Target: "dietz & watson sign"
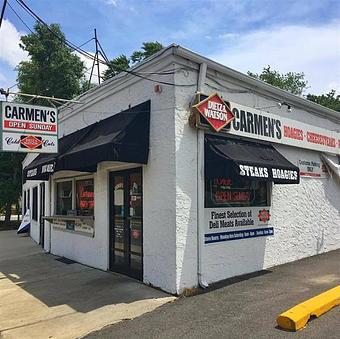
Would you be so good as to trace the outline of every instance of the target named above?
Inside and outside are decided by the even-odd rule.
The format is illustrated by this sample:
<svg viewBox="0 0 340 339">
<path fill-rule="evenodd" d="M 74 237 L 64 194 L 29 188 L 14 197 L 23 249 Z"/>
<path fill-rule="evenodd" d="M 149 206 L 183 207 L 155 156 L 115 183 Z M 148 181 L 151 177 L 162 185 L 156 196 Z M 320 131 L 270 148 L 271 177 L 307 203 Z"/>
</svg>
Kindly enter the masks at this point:
<svg viewBox="0 0 340 339">
<path fill-rule="evenodd" d="M 1 138 L 1 150 L 5 151 L 20 152 L 51 153 L 57 153 L 58 149 L 58 124 L 57 117 L 58 115 L 57 108 L 23 104 L 14 102 L 0 102 Z"/>
<path fill-rule="evenodd" d="M 199 94 L 197 98 L 198 103 L 192 106 L 193 112 L 194 113 L 191 117 L 191 123 L 196 125 L 199 128 L 212 129 L 217 132 L 221 132 L 240 136 L 298 147 L 336 154 L 340 154 L 340 133 L 324 129 L 295 120 L 286 118 L 253 108 L 230 102 L 226 102 L 216 94 L 209 97 L 205 95 Z M 208 111 L 203 104 L 207 102 L 211 98 L 217 96 L 225 105 L 227 113 L 224 115 Z M 224 123 L 221 123 L 222 119 L 224 119 Z"/>
</svg>

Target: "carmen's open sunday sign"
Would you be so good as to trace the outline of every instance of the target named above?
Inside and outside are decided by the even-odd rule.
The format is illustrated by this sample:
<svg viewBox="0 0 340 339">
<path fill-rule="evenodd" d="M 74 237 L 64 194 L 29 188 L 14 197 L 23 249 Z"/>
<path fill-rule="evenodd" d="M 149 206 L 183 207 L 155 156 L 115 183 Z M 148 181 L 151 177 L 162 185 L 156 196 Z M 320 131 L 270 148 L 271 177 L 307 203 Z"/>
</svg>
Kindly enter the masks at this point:
<svg viewBox="0 0 340 339">
<path fill-rule="evenodd" d="M 57 108 L 23 104 L 15 102 L 0 102 L 0 120 L 1 124 L 0 133 L 0 150 L 4 151 L 34 153 L 58 153 L 58 116 Z"/>
</svg>

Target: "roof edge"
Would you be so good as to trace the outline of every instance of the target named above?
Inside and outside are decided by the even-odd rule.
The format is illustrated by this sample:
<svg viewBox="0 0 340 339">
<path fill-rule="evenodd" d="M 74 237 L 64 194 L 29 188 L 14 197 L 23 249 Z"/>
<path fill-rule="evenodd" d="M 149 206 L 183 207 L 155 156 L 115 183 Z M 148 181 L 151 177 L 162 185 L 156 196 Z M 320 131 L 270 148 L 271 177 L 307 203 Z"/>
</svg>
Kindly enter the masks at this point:
<svg viewBox="0 0 340 339">
<path fill-rule="evenodd" d="M 296 95 L 257 79 L 251 77 L 245 74 L 230 68 L 220 63 L 219 63 L 181 46 L 180 45 L 172 44 L 167 48 L 172 48 L 173 54 L 190 60 L 195 62 L 199 64 L 206 63 L 209 68 L 213 69 L 229 76 L 239 81 L 247 83 L 251 86 L 256 87 L 272 94 L 283 98 L 291 103 L 295 103 L 309 109 L 326 117 L 332 116 L 334 118 L 340 120 L 340 113 L 334 110 L 318 104 L 302 97 Z"/>
</svg>

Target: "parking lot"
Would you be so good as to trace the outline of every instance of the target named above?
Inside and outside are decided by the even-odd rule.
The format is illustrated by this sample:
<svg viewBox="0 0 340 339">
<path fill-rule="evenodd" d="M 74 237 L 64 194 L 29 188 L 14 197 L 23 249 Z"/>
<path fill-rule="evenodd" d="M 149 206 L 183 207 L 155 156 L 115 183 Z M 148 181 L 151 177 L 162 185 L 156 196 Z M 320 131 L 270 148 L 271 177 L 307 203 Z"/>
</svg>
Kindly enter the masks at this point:
<svg viewBox="0 0 340 339">
<path fill-rule="evenodd" d="M 327 313 L 309 323 L 306 328 L 298 332 L 289 332 L 281 330 L 276 326 L 276 319 L 279 314 L 301 302 L 340 284 L 340 250 L 337 250 L 273 268 L 265 271 L 227 280 L 209 288 L 207 292 L 193 297 L 180 299 L 170 304 L 165 305 L 152 312 L 130 321 L 123 322 L 92 334 L 88 338 L 143 338 L 147 339 L 164 338 L 255 338 L 264 338 L 268 339 L 277 338 L 309 338 L 338 339 L 340 331 L 340 307 L 336 307 Z"/>
</svg>

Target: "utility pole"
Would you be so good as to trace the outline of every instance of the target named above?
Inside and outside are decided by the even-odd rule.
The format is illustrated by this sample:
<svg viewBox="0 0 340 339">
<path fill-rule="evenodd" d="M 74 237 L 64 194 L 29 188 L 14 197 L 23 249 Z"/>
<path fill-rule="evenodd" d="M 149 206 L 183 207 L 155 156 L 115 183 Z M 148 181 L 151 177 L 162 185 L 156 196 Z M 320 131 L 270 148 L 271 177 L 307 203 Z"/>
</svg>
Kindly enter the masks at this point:
<svg viewBox="0 0 340 339">
<path fill-rule="evenodd" d="M 1 12 L 0 21 L 0 29 L 1 27 L 1 26 L 3 19 L 5 11 L 6 6 L 7 4 L 7 0 L 4 0 L 3 5 Z"/>
<path fill-rule="evenodd" d="M 98 43 L 96 28 L 95 30 L 94 28 L 95 38 L 96 53 L 97 59 L 97 64 L 98 80 L 99 85 L 100 83 L 100 77 L 99 62 L 99 58 Z"/>
<path fill-rule="evenodd" d="M 94 57 L 92 66 L 89 80 L 88 87 L 90 88 L 91 81 L 93 73 L 93 71 L 96 64 L 97 66 L 97 70 L 98 82 L 100 85 L 100 77 L 99 60 L 99 56 L 98 41 L 96 29 L 94 29 L 95 38 L 94 36 L 95 44 L 95 55 Z"/>
</svg>

